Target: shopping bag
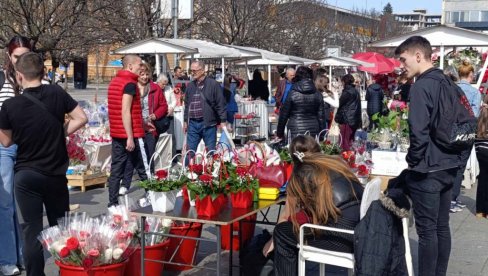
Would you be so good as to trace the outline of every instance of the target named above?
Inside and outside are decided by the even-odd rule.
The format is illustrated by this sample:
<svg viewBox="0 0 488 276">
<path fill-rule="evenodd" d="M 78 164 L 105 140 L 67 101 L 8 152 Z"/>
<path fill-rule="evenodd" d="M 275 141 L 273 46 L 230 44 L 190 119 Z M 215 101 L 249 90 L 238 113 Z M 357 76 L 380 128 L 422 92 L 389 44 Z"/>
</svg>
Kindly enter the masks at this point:
<svg viewBox="0 0 488 276">
<path fill-rule="evenodd" d="M 165 133 L 160 135 L 158 141 L 157 140 L 154 156 L 154 167 L 155 171 L 159 169 L 166 169 L 170 168 L 171 164 L 172 156 L 172 149 L 173 145 L 172 140 L 172 135 L 170 134 Z"/>
</svg>

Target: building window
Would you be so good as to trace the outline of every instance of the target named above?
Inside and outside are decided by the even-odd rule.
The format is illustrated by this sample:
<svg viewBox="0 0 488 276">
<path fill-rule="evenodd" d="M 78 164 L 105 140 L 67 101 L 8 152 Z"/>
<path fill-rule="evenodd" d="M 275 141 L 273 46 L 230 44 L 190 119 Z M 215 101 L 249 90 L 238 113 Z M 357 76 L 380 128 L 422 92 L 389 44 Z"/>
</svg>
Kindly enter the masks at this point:
<svg viewBox="0 0 488 276">
<path fill-rule="evenodd" d="M 479 22 L 480 12 L 478 11 L 470 11 L 469 21 L 472 22 Z"/>
<path fill-rule="evenodd" d="M 460 13 L 461 12 L 451 12 L 451 23 L 455 23 L 460 21 L 459 19 Z"/>
<path fill-rule="evenodd" d="M 460 12 L 460 18 L 459 22 L 469 22 L 469 11 L 464 11 Z"/>
<path fill-rule="evenodd" d="M 487 22 L 488 20 L 488 11 L 481 11 L 480 14 L 480 21 L 485 22 Z"/>
<path fill-rule="evenodd" d="M 451 18 L 451 12 L 445 12 L 445 23 L 452 23 Z"/>
</svg>

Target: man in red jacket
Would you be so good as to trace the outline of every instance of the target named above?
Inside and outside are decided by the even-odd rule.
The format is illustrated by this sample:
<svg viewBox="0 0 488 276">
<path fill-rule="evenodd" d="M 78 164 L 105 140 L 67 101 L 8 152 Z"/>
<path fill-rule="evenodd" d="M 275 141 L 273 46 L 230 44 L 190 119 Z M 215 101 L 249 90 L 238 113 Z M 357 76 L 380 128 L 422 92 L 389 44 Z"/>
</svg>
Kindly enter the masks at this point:
<svg viewBox="0 0 488 276">
<path fill-rule="evenodd" d="M 112 152 L 111 173 L 109 179 L 109 207 L 118 204 L 118 197 L 121 179 L 123 178 L 126 163 L 129 158 L 136 169 L 141 180 L 148 179 L 149 172 L 148 159 L 144 150 L 144 144 L 143 139 L 145 134 L 142 115 L 140 94 L 137 86 L 137 82 L 142 65 L 142 59 L 135 55 L 128 55 L 123 58 L 123 69 L 117 72 L 116 76 L 110 83 L 108 89 L 108 109 L 109 116 L 110 132 L 112 139 Z"/>
</svg>

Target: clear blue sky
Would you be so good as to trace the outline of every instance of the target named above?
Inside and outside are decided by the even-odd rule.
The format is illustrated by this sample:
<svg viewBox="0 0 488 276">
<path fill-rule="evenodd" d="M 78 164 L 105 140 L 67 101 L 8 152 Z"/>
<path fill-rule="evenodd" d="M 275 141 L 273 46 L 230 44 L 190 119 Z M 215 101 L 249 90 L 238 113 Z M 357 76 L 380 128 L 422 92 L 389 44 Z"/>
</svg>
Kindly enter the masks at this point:
<svg viewBox="0 0 488 276">
<path fill-rule="evenodd" d="M 389 2 L 393 8 L 393 12 L 396 13 L 410 12 L 414 9 L 427 9 L 427 14 L 441 14 L 442 6 L 442 0 L 327 0 L 328 4 L 351 10 L 351 9 L 356 8 L 361 10 L 364 9 L 370 10 L 374 8 L 378 11 L 382 11 L 384 6 Z"/>
</svg>

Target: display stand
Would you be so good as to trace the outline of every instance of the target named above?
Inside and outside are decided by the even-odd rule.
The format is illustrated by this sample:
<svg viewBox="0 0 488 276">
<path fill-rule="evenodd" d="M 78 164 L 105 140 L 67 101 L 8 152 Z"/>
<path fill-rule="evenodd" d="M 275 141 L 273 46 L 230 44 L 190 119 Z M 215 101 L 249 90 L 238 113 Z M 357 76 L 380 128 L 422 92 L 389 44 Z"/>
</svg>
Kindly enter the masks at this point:
<svg viewBox="0 0 488 276">
<path fill-rule="evenodd" d="M 100 172 L 100 173 L 91 174 L 75 175 L 66 175 L 66 176 L 68 180 L 68 186 L 76 186 L 81 187 L 81 191 L 84 192 L 86 191 L 86 187 L 96 185 L 104 185 L 105 188 L 107 183 L 107 178 L 106 174 Z"/>
<path fill-rule="evenodd" d="M 262 137 L 259 136 L 260 132 L 260 117 L 256 117 L 250 118 L 235 118 L 235 122 L 233 126 L 234 139 L 240 140 L 240 144 L 244 144 L 250 140 L 258 140 Z"/>
</svg>

